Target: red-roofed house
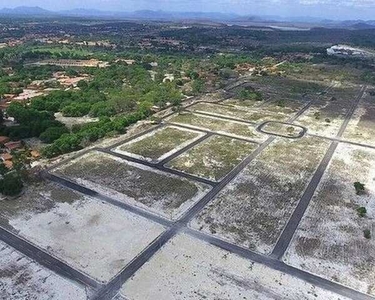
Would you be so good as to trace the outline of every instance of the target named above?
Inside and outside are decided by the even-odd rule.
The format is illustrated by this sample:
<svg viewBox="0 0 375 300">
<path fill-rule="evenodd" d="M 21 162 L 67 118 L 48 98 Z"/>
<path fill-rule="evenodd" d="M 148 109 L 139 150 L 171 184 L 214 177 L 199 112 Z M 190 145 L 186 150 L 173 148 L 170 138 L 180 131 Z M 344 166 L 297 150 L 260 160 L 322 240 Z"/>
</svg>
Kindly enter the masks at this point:
<svg viewBox="0 0 375 300">
<path fill-rule="evenodd" d="M 5 162 L 5 161 L 9 161 L 12 160 L 12 155 L 9 153 L 5 153 L 1 155 L 1 159 Z"/>
<path fill-rule="evenodd" d="M 13 142 L 8 142 L 4 144 L 8 152 L 9 152 L 21 149 L 23 148 L 22 142 L 20 141 L 15 141 Z"/>
<path fill-rule="evenodd" d="M 0 136 L 0 145 L 3 145 L 9 142 L 10 141 L 9 137 L 4 136 Z"/>
</svg>

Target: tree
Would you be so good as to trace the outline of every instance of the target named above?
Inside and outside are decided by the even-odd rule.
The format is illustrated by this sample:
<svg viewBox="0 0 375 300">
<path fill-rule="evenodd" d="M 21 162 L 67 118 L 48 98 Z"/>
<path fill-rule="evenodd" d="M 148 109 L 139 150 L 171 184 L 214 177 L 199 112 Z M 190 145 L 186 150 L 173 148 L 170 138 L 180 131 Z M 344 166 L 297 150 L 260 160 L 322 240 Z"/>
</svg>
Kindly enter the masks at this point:
<svg viewBox="0 0 375 300">
<path fill-rule="evenodd" d="M 202 92 L 203 92 L 204 88 L 204 84 L 203 80 L 199 79 L 197 79 L 192 82 L 192 90 L 193 94 L 198 94 Z"/>
<path fill-rule="evenodd" d="M 57 127 L 52 127 L 48 128 L 40 135 L 40 139 L 44 142 L 47 143 L 51 143 L 61 137 L 63 134 L 68 133 L 68 129 L 66 127 L 62 127 L 61 126 Z"/>
<path fill-rule="evenodd" d="M 19 175 L 15 172 L 11 172 L 4 175 L 2 180 L 0 180 L 0 192 L 7 196 L 15 196 L 19 194 L 22 191 L 23 187 L 23 183 Z"/>
<path fill-rule="evenodd" d="M 0 175 L 4 175 L 9 172 L 9 170 L 4 164 L 1 160 L 0 163 Z"/>
<path fill-rule="evenodd" d="M 114 108 L 110 103 L 103 101 L 102 102 L 98 102 L 92 105 L 90 111 L 89 110 L 89 115 L 93 117 L 111 116 L 115 115 L 116 112 Z"/>
<path fill-rule="evenodd" d="M 86 115 L 90 112 L 91 106 L 89 103 L 73 103 L 69 105 L 64 107 L 62 110 L 62 112 L 63 116 L 68 117 L 81 117 Z"/>
</svg>

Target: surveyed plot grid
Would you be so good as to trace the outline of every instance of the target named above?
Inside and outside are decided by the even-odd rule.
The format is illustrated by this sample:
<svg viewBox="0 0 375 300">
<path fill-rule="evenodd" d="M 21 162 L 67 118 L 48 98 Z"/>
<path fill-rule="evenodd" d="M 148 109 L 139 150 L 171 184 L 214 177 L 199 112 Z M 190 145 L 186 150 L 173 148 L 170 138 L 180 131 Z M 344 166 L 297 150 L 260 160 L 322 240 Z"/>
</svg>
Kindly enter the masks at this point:
<svg viewBox="0 0 375 300">
<path fill-rule="evenodd" d="M 340 139 L 365 90 L 363 86 L 356 99 L 348 112 L 336 138 L 320 137 L 330 140 L 331 144 L 288 222 L 278 240 L 271 255 L 260 254 L 217 237 L 190 228 L 189 224 L 200 211 L 213 199 L 248 165 L 275 141 L 276 137 L 271 135 L 262 141 L 249 139 L 204 128 L 192 128 L 204 135 L 155 164 L 147 161 L 122 154 L 116 153 L 112 150 L 117 147 L 158 129 L 166 128 L 169 124 L 168 120 L 152 129 L 110 147 L 94 150 L 110 155 L 160 171 L 210 186 L 210 190 L 198 201 L 188 209 L 176 220 L 172 220 L 162 217 L 143 209 L 118 201 L 118 200 L 72 181 L 68 178 L 54 174 L 52 168 L 45 174 L 46 178 L 59 184 L 106 202 L 165 226 L 166 230 L 157 238 L 108 283 L 102 284 L 97 283 L 88 276 L 80 273 L 73 275 L 77 271 L 64 264 L 58 273 L 87 285 L 93 289 L 93 299 L 111 299 L 120 290 L 121 286 L 161 249 L 164 245 L 179 233 L 183 232 L 208 243 L 243 257 L 294 276 L 344 296 L 356 299 L 372 299 L 371 297 L 333 282 L 284 264 L 281 260 L 304 214 L 325 170 L 339 143 L 346 143 Z M 253 143 L 257 147 L 219 181 L 214 181 L 184 172 L 169 168 L 166 165 L 185 153 L 215 136 L 229 138 L 240 141 Z M 292 125 L 314 102 L 310 101 L 300 110 L 291 116 L 285 123 Z M 255 127 L 256 123 L 249 122 L 247 123 L 242 120 L 215 114 L 215 118 L 242 123 Z M 2 238 L 10 243 L 14 243 L 15 237 L 8 232 L 2 230 Z M 45 260 L 51 262 L 54 258 L 47 253 L 39 249 Z M 192 129 L 191 127 L 173 122 L 173 126 Z M 27 242 L 22 240 L 26 248 L 28 248 Z M 80 154 L 77 158 L 93 150 Z M 366 147 L 368 146 L 356 143 L 360 146 Z M 52 263 L 45 263 L 46 266 Z M 22 248 L 18 249 L 22 252 Z"/>
</svg>

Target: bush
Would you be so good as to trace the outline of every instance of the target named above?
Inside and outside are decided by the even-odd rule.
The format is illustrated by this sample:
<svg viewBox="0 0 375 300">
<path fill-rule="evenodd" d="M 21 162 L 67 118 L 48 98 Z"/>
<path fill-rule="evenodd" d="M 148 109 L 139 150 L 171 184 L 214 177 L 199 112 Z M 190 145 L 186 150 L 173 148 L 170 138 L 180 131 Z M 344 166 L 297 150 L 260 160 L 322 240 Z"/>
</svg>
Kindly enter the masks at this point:
<svg viewBox="0 0 375 300">
<path fill-rule="evenodd" d="M 370 239 L 371 237 L 371 231 L 368 229 L 367 229 L 363 231 L 364 235 L 364 236 L 366 239 Z"/>
<path fill-rule="evenodd" d="M 15 196 L 19 194 L 22 191 L 23 187 L 23 183 L 19 175 L 15 172 L 10 172 L 3 176 L 3 178 L 0 182 L 0 192 L 7 196 Z"/>
<path fill-rule="evenodd" d="M 361 195 L 365 194 L 365 184 L 363 184 L 359 182 L 355 182 L 354 185 L 354 189 L 355 187 L 356 193 L 357 195 Z"/>
<path fill-rule="evenodd" d="M 365 217 L 367 213 L 367 211 L 365 207 L 361 207 L 357 208 L 358 215 L 361 217 Z"/>
<path fill-rule="evenodd" d="M 244 88 L 240 90 L 239 90 L 237 94 L 238 98 L 242 100 L 249 100 L 262 101 L 263 99 L 262 95 L 260 92 L 251 90 Z"/>
</svg>

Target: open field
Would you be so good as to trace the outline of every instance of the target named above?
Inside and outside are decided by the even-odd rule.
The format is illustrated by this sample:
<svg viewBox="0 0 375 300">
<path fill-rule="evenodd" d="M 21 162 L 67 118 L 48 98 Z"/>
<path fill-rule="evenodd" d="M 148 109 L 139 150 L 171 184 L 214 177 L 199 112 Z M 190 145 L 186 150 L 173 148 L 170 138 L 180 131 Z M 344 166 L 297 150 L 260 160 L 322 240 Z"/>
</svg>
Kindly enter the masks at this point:
<svg viewBox="0 0 375 300">
<path fill-rule="evenodd" d="M 26 299 L 31 300 L 64 300 L 68 299 L 81 300 L 86 300 L 88 297 L 84 288 L 70 281 L 59 276 L 34 262 L 6 244 L 0 241 L 0 299 L 7 300 L 5 299 L 20 300 Z"/>
<path fill-rule="evenodd" d="M 374 126 L 375 118 L 375 96 L 371 96 L 369 92 L 367 92 L 364 97 L 361 101 L 349 123 L 347 128 L 343 136 L 344 139 L 359 143 L 375 146 L 375 124 Z"/>
<path fill-rule="evenodd" d="M 14 201 L 6 202 L 1 211 L 1 219 L 7 227 L 29 241 L 81 271 L 101 282 L 107 282 L 124 267 L 164 230 L 162 226 L 105 203 L 81 195 L 68 189 L 51 184 L 43 184 L 37 187 L 30 188 L 23 196 Z"/>
<path fill-rule="evenodd" d="M 161 299 L 165 300 L 202 299 L 242 299 L 277 300 L 281 299 L 296 300 L 331 299 L 343 300 L 347 298 L 338 296 L 280 272 L 271 269 L 240 257 L 183 234 L 181 234 L 168 243 L 123 286 L 121 293 L 128 300 L 148 300 Z"/>
<path fill-rule="evenodd" d="M 289 264 L 369 294 L 375 295 L 375 272 L 374 268 L 375 260 L 375 188 L 374 184 L 375 176 L 374 166 L 375 162 L 375 150 L 340 144 L 329 167 L 322 180 L 299 228 L 295 235 L 284 259 Z M 365 190 L 363 194 L 357 195 L 354 186 L 354 182 L 359 182 L 365 184 Z M 367 240 L 363 234 L 366 229 L 370 230 L 371 237 Z M 366 211 L 361 214 L 357 211 L 360 207 L 364 207 Z"/>
<path fill-rule="evenodd" d="M 252 143 L 221 136 L 213 136 L 168 163 L 167 166 L 184 172 L 206 178 L 211 180 L 218 181 L 224 177 L 228 173 L 247 156 L 254 150 L 257 148 L 257 144 Z"/>
<path fill-rule="evenodd" d="M 261 93 L 262 95 L 262 101 L 250 100 L 243 100 L 236 97 L 222 101 L 223 104 L 254 108 L 259 107 L 271 109 L 276 106 L 295 110 L 301 108 L 306 102 L 318 98 L 317 93 L 326 89 L 327 85 L 321 82 L 296 80 L 289 77 L 278 77 L 272 76 L 266 77 L 252 77 L 251 80 L 241 87 L 234 89 L 235 93 L 244 88 L 250 88 Z"/>
<path fill-rule="evenodd" d="M 162 216 L 172 219 L 176 219 L 203 196 L 209 190 L 208 186 L 143 166 L 129 162 L 111 155 L 98 152 L 91 152 L 55 170 L 56 175 L 61 175 L 98 192 L 109 195 L 119 200 L 151 211 Z"/>
<path fill-rule="evenodd" d="M 132 156 L 154 162 L 157 162 L 169 156 L 193 142 L 200 137 L 204 135 L 203 133 L 197 132 L 191 130 L 169 126 L 168 127 L 162 128 L 140 137 L 122 145 L 114 149 L 115 152 Z"/>
<path fill-rule="evenodd" d="M 339 131 L 340 127 L 344 121 L 347 114 L 359 93 L 360 89 L 359 87 L 353 88 L 349 87 L 341 88 L 343 87 L 338 88 L 334 88 L 321 99 L 313 104 L 295 123 L 299 125 L 307 127 L 310 134 L 311 133 L 321 135 L 327 137 L 336 137 Z"/>
<path fill-rule="evenodd" d="M 46 47 L 33 47 L 32 50 L 33 53 L 43 53 L 48 52 L 59 57 L 60 57 L 62 53 L 67 54 L 69 54 L 79 56 L 89 56 L 93 54 L 92 52 L 88 51 L 82 47 L 73 47 L 75 48 L 64 46 L 60 46 L 56 47 L 52 46 L 48 46 Z"/>
<path fill-rule="evenodd" d="M 244 123 L 224 120 L 216 117 L 204 116 L 188 112 L 184 112 L 184 113 L 172 116 L 167 122 L 173 123 L 180 124 L 194 128 L 202 129 L 229 135 L 255 141 L 264 141 L 267 137 L 257 132 L 256 131 L 254 126 Z"/>
<path fill-rule="evenodd" d="M 200 214 L 190 225 L 195 228 L 259 252 L 264 253 L 270 253 L 286 223 L 315 172 L 328 147 L 329 142 L 316 138 L 306 137 L 298 140 L 282 139 L 277 139 L 239 174 Z"/>
<path fill-rule="evenodd" d="M 240 120 L 258 123 L 268 120 L 274 120 L 285 121 L 291 117 L 291 115 L 294 111 L 291 109 L 285 107 L 277 106 L 273 107 L 273 109 L 269 109 L 253 108 L 249 109 L 231 106 L 227 106 L 218 104 L 204 103 L 199 103 L 190 107 L 188 110 L 199 113 L 208 113 L 218 117 L 223 116 L 239 119 Z"/>
</svg>

